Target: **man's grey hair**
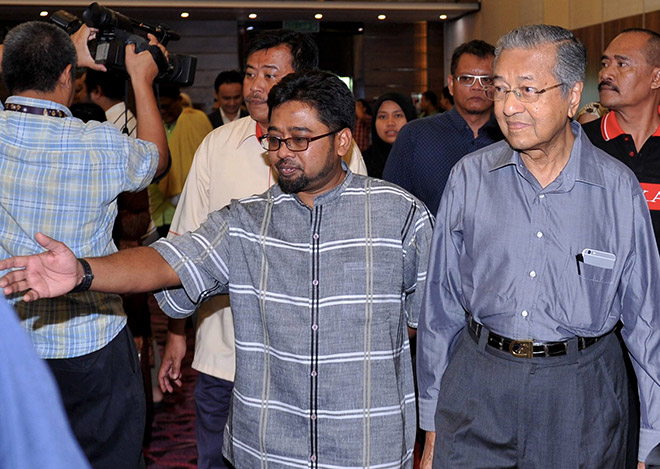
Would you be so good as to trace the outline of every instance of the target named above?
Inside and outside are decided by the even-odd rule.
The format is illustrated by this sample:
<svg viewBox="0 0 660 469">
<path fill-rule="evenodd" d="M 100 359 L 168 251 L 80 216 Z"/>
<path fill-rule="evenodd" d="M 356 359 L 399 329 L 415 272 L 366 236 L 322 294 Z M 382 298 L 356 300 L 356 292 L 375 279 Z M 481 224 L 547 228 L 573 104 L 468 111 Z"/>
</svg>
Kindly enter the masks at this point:
<svg viewBox="0 0 660 469">
<path fill-rule="evenodd" d="M 520 26 L 502 36 L 497 43 L 495 53 L 495 65 L 500 54 L 503 50 L 516 49 L 533 49 L 548 44 L 557 44 L 556 62 L 552 71 L 558 82 L 564 84 L 560 88 L 564 99 L 567 95 L 569 90 L 578 82 L 584 82 L 587 57 L 585 46 L 569 30 L 556 26 L 540 24 Z"/>
</svg>

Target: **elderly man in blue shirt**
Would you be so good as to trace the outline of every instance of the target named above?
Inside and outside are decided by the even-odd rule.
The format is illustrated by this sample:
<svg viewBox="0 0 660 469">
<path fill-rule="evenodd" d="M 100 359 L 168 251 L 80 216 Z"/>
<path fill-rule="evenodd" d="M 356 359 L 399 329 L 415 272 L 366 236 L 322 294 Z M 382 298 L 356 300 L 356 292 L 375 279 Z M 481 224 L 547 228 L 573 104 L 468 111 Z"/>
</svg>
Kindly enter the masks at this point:
<svg viewBox="0 0 660 469">
<path fill-rule="evenodd" d="M 580 102 L 586 63 L 586 48 L 568 31 L 556 26 L 534 25 L 515 29 L 498 40 L 493 84 L 484 91 L 494 102 L 494 112 L 506 140 L 464 157 L 453 169 L 440 204 L 418 337 L 418 371 L 421 427 L 428 431 L 423 467 L 463 468 L 492 467 L 623 467 L 628 427 L 627 388 L 622 349 L 613 331 L 618 321 L 623 323 L 622 333 L 638 376 L 642 413 L 638 460 L 643 462 L 660 439 L 660 322 L 656 310 L 660 301 L 660 261 L 644 195 L 632 171 L 591 144 L 579 125 L 571 122 Z"/>
</svg>

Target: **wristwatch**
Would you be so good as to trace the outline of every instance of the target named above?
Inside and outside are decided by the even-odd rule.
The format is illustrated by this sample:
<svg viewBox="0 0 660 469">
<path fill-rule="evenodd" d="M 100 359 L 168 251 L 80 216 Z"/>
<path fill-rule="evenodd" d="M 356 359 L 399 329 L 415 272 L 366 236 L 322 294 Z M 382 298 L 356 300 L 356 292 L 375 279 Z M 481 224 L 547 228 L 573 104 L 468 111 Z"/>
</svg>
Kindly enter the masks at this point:
<svg viewBox="0 0 660 469">
<path fill-rule="evenodd" d="M 88 262 L 84 259 L 78 258 L 78 262 L 82 265 L 84 272 L 83 277 L 80 283 L 76 287 L 71 290 L 71 293 L 88 291 L 91 286 L 94 276 L 92 272 L 91 268 Z"/>
</svg>

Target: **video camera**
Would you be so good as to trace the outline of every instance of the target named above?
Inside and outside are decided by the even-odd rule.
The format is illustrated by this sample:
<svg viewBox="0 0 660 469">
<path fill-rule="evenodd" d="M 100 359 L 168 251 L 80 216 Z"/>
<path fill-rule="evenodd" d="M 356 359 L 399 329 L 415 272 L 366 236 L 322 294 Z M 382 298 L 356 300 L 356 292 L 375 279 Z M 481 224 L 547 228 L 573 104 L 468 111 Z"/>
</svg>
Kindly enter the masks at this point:
<svg viewBox="0 0 660 469">
<path fill-rule="evenodd" d="M 98 29 L 97 38 L 89 43 L 90 51 L 96 62 L 104 65 L 109 68 L 126 72 L 125 61 L 125 46 L 129 44 L 135 44 L 137 53 L 147 50 L 151 53 L 159 69 L 159 73 L 155 81 L 183 86 L 191 86 L 194 81 L 197 60 L 195 56 L 169 53 L 169 63 L 160 49 L 156 46 L 150 46 L 146 38 L 136 34 L 136 30 L 153 34 L 164 47 L 171 40 L 179 40 L 180 36 L 175 32 L 161 25 L 153 26 L 132 19 L 108 8 L 103 7 L 94 2 L 81 14 L 87 27 Z M 83 25 L 79 18 L 63 10 L 59 10 L 51 15 L 50 20 L 71 35 Z"/>
</svg>

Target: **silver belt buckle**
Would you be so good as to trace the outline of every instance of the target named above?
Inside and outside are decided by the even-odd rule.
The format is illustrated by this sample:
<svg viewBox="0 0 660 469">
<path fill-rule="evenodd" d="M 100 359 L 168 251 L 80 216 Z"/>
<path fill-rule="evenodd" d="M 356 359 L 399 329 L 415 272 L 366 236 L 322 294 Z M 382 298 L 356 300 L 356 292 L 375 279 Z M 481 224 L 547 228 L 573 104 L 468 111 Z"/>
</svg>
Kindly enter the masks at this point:
<svg viewBox="0 0 660 469">
<path fill-rule="evenodd" d="M 521 358 L 533 358 L 533 340 L 512 340 L 509 346 L 509 351 L 513 356 Z"/>
</svg>

